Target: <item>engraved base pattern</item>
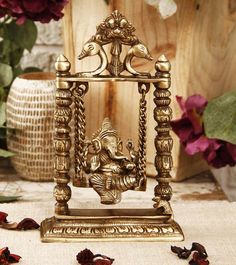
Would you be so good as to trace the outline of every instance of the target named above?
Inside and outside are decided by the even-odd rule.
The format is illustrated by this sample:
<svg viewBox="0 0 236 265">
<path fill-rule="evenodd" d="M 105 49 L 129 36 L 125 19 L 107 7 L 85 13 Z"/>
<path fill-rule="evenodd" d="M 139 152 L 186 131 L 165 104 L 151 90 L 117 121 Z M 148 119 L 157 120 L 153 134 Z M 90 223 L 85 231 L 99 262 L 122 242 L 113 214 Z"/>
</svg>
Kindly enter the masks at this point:
<svg viewBox="0 0 236 265">
<path fill-rule="evenodd" d="M 51 242 L 84 241 L 99 241 L 103 240 L 108 241 L 123 241 L 127 240 L 132 241 L 180 241 L 184 239 L 183 233 L 179 225 L 173 220 L 169 220 L 165 222 L 159 222 L 161 221 L 156 219 L 138 218 L 139 219 L 123 217 L 116 218 L 108 222 L 105 217 L 91 220 L 90 218 L 72 219 L 57 219 L 56 216 L 43 221 L 41 225 L 41 240 L 44 242 Z"/>
</svg>

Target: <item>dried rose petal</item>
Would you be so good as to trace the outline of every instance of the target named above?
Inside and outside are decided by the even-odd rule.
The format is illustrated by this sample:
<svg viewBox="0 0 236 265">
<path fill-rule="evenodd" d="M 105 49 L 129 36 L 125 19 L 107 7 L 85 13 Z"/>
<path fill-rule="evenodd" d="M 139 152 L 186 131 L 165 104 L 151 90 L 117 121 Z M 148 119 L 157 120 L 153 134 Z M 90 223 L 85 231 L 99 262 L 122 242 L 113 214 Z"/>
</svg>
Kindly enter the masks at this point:
<svg viewBox="0 0 236 265">
<path fill-rule="evenodd" d="M 94 255 L 94 259 L 93 259 L 95 263 L 97 260 L 104 260 L 104 261 L 107 261 L 106 263 L 104 263 L 104 265 L 108 264 L 107 265 L 109 265 L 113 263 L 114 259 L 104 255 L 101 255 L 101 254 L 96 254 L 96 255 Z M 100 264 L 99 262 L 98 264 L 96 263 L 95 264 L 97 264 L 97 265 L 100 264 L 101 265 L 102 263 Z M 98 258 L 98 259 L 97 259 Z M 100 258 L 101 258 L 101 259 Z"/>
<path fill-rule="evenodd" d="M 0 257 L 0 264 L 3 265 L 9 265 L 9 262 L 5 259 Z"/>
<path fill-rule="evenodd" d="M 199 113 L 202 113 L 206 106 L 207 106 L 208 102 L 205 98 L 200 95 L 196 94 L 195 95 L 189 96 L 185 102 L 185 107 L 188 112 L 188 110 L 197 109 L 195 110 Z"/>
<path fill-rule="evenodd" d="M 193 251 L 197 251 L 200 257 L 202 258 L 206 258 L 208 257 L 205 247 L 199 243 L 195 242 L 194 243 L 193 241 L 191 250 Z M 195 255 L 197 255 L 196 253 Z"/>
<path fill-rule="evenodd" d="M 189 264 L 192 265 L 209 265 L 209 261 L 204 258 L 202 258 L 200 254 L 199 255 L 199 251 L 198 253 L 197 251 L 193 253 L 192 261 L 191 259 L 189 262 Z"/>
<path fill-rule="evenodd" d="M 114 262 L 113 261 L 106 259 L 97 259 L 92 263 L 95 265 L 110 265 Z"/>
<path fill-rule="evenodd" d="M 26 218 L 24 219 L 17 225 L 16 229 L 19 230 L 25 230 L 38 229 L 40 227 L 38 223 L 32 219 L 30 218 Z"/>
<path fill-rule="evenodd" d="M 176 100 L 181 110 L 184 112 L 186 111 L 185 103 L 185 99 L 184 101 L 183 97 L 177 95 L 176 98 Z"/>
<path fill-rule="evenodd" d="M 179 119 L 171 121 L 171 125 L 172 129 L 177 135 L 180 139 L 181 143 L 185 144 L 188 140 L 193 138 L 194 134 L 193 127 L 189 119 L 187 118 L 182 118 L 180 119 Z"/>
<path fill-rule="evenodd" d="M 18 263 L 21 258 L 19 255 L 14 254 L 10 254 L 9 259 L 8 259 L 10 263 Z"/>
<path fill-rule="evenodd" d="M 11 254 L 8 248 L 9 247 L 5 247 L 5 248 L 0 249 L 0 264 L 3 265 L 9 265 L 11 263 L 18 263 L 21 257 L 15 254 Z"/>
<path fill-rule="evenodd" d="M 3 223 L 7 223 L 7 219 L 5 218 L 9 215 L 8 214 L 4 212 L 0 212 L 0 226 L 2 222 Z"/>
<path fill-rule="evenodd" d="M 93 264 L 93 261 L 94 255 L 90 250 L 86 248 L 87 249 L 85 249 L 81 251 L 77 254 L 76 258 L 79 264 L 80 263 L 82 265 L 88 265 Z"/>
<path fill-rule="evenodd" d="M 186 249 L 185 247 L 183 248 L 182 248 L 175 246 L 171 246 L 171 251 L 177 254 L 180 259 L 188 259 L 191 254 L 191 250 Z"/>
<path fill-rule="evenodd" d="M 183 250 L 183 248 L 175 246 L 171 246 L 171 251 L 174 253 L 178 254 L 182 252 Z"/>
<path fill-rule="evenodd" d="M 1 259 L 5 259 L 8 260 L 10 253 L 9 249 L 7 248 L 9 247 L 5 247 L 5 248 L 0 249 L 0 255 Z"/>
<path fill-rule="evenodd" d="M 179 258 L 184 259 L 188 259 L 191 254 L 192 251 L 185 248 L 184 249 L 178 256 Z"/>
<path fill-rule="evenodd" d="M 187 154 L 192 155 L 200 152 L 204 152 L 208 149 L 209 153 L 208 159 L 210 160 L 210 156 L 214 153 L 215 153 L 217 149 L 219 149 L 221 145 L 220 144 L 217 140 L 213 139 L 208 139 L 207 137 L 203 136 L 202 136 L 197 139 L 193 141 L 189 141 L 186 145 L 185 150 Z"/>
</svg>

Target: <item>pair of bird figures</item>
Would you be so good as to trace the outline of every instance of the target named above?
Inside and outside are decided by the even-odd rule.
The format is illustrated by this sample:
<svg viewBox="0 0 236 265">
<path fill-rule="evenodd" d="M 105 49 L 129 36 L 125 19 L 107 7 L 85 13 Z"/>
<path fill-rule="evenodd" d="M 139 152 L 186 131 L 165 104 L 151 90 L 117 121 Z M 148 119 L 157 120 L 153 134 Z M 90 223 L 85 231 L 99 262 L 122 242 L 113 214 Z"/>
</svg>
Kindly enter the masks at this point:
<svg viewBox="0 0 236 265">
<path fill-rule="evenodd" d="M 89 72 L 84 72 L 80 73 L 80 75 L 89 77 L 96 76 L 103 72 L 103 71 L 107 69 L 108 71 L 111 66 L 111 63 L 108 62 L 108 59 L 105 51 L 102 46 L 98 43 L 94 41 L 88 41 L 83 47 L 83 49 L 81 53 L 78 57 L 80 60 L 86 57 L 91 56 L 97 55 L 99 56 L 101 61 L 100 65 L 96 70 Z M 124 61 L 125 62 L 120 64 L 121 68 L 118 73 L 118 74 L 124 70 L 126 70 L 133 75 L 138 76 L 136 75 L 143 76 L 147 76 L 151 75 L 149 73 L 139 72 L 134 69 L 131 64 L 132 59 L 135 57 L 151 60 L 153 59 L 150 54 L 150 53 L 145 45 L 141 43 L 138 43 L 132 46 L 131 46 L 125 57 Z M 119 57 L 119 51 L 117 55 L 116 57 Z"/>
</svg>

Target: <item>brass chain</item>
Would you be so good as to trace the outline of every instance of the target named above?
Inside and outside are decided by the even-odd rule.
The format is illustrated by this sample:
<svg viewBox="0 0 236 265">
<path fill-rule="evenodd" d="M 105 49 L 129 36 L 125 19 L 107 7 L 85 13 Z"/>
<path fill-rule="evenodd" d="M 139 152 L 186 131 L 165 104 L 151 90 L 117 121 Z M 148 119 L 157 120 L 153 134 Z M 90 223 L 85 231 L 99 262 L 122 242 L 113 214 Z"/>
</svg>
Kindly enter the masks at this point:
<svg viewBox="0 0 236 265">
<path fill-rule="evenodd" d="M 75 110 L 74 110 L 75 132 L 74 141 L 75 139 L 74 147 L 75 145 L 74 155 L 75 173 L 76 177 L 80 177 L 82 178 L 83 173 L 83 169 L 86 165 L 85 156 L 86 158 L 84 144 L 85 146 L 85 128 L 86 124 L 85 117 L 85 111 L 84 100 L 83 98 L 86 93 L 88 89 L 88 83 L 78 83 L 80 84 L 76 84 L 76 86 L 73 91 Z"/>
<path fill-rule="evenodd" d="M 139 103 L 139 130 L 138 151 L 138 157 L 137 174 L 139 182 L 139 187 L 141 186 L 146 174 L 146 133 L 147 113 L 147 102 L 145 98 L 150 88 L 150 84 L 146 83 L 143 84 L 139 82 L 138 87 L 139 92 L 141 95 Z"/>
</svg>

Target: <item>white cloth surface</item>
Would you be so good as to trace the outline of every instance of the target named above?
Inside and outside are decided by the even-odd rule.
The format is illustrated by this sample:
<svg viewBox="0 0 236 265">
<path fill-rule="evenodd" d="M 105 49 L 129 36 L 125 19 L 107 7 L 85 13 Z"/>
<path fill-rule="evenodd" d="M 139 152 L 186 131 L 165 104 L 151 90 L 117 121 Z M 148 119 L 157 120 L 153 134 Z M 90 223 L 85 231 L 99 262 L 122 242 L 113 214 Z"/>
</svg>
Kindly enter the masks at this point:
<svg viewBox="0 0 236 265">
<path fill-rule="evenodd" d="M 209 260 L 211 265 L 236 265 L 236 203 L 230 203 L 226 201 L 190 201 L 176 200 L 177 194 L 172 202 L 172 207 L 174 211 L 175 219 L 181 226 L 185 235 L 185 242 L 101 242 L 65 243 L 41 243 L 40 238 L 40 234 L 38 230 L 30 231 L 12 231 L 0 229 L 0 247 L 8 246 L 12 253 L 19 254 L 22 258 L 19 265 L 77 265 L 76 254 L 85 248 L 89 248 L 95 254 L 99 253 L 106 255 L 115 259 L 114 265 L 180 265 L 188 264 L 188 260 L 179 260 L 170 250 L 171 245 L 191 247 L 192 242 L 199 242 L 205 246 L 209 255 Z M 20 181 L 9 184 L 20 188 L 23 196 L 19 202 L 7 204 L 0 204 L 0 211 L 7 212 L 9 221 L 19 221 L 26 217 L 30 217 L 34 219 L 39 223 L 46 218 L 53 216 L 54 206 L 54 201 L 52 197 L 52 193 L 53 183 L 34 183 Z M 124 207 L 128 208 L 133 207 L 152 207 L 153 188 L 156 183 L 153 179 L 146 193 L 140 192 L 127 192 L 123 194 L 123 200 L 119 207 Z M 73 188 L 73 195 L 70 203 L 71 207 L 92 208 L 96 208 L 101 207 L 99 203 L 97 194 L 91 189 L 79 189 Z M 184 183 L 185 188 L 189 188 Z"/>
</svg>

